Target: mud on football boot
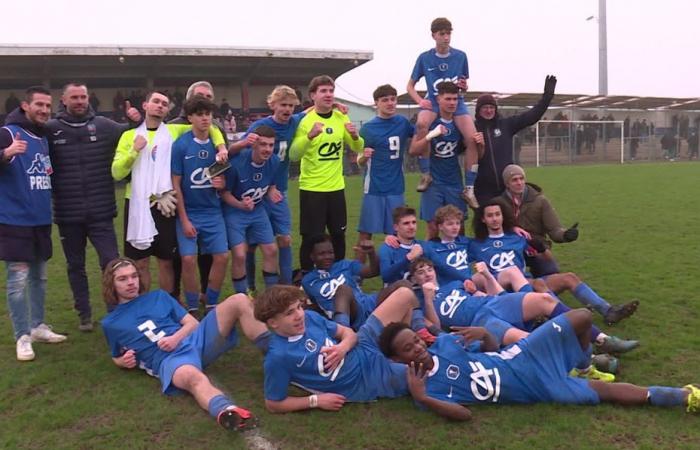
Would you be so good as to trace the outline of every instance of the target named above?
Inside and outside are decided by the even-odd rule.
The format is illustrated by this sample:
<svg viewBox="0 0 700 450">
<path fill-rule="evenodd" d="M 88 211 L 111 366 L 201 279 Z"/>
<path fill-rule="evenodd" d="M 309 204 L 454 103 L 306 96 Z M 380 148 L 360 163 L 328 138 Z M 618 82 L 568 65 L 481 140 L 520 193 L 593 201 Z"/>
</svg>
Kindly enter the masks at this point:
<svg viewBox="0 0 700 450">
<path fill-rule="evenodd" d="M 635 313 L 639 305 L 639 301 L 634 301 L 620 305 L 612 305 L 604 316 L 604 320 L 607 325 L 612 325 L 621 321 L 622 320 L 631 316 Z"/>
<path fill-rule="evenodd" d="M 599 353 L 618 354 L 625 353 L 635 349 L 639 346 L 639 341 L 635 340 L 626 340 L 619 338 L 615 336 L 606 336 L 602 344 L 596 344 L 597 349 Z"/>
<path fill-rule="evenodd" d="M 243 408 L 235 406 L 230 406 L 218 414 L 217 421 L 224 429 L 235 431 L 245 431 L 256 428 L 259 423 L 259 419 L 256 417 L 249 411 Z"/>
<path fill-rule="evenodd" d="M 607 354 L 598 354 L 591 357 L 591 363 L 594 367 L 600 371 L 613 374 L 617 374 L 619 367 L 619 360 L 615 357 L 611 355 Z"/>
</svg>

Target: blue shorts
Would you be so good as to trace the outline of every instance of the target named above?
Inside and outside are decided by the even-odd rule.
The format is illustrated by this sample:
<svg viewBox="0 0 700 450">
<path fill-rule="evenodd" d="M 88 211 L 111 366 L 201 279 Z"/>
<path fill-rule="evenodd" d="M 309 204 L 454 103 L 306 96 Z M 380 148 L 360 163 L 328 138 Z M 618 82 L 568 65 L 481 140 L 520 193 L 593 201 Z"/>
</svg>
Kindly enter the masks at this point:
<svg viewBox="0 0 700 450">
<path fill-rule="evenodd" d="M 186 237 L 183 231 L 179 216 L 176 221 L 176 233 L 179 252 L 181 256 L 198 255 L 198 245 L 200 254 L 209 254 L 226 253 L 228 250 L 228 245 L 225 222 L 222 214 L 218 214 L 213 213 L 188 213 L 188 217 L 197 231 L 196 237 L 190 238 Z"/>
<path fill-rule="evenodd" d="M 259 204 L 251 211 L 245 211 L 235 208 L 226 208 L 224 215 L 226 226 L 229 249 L 243 243 L 258 244 L 268 244 L 273 243 L 275 239 L 269 217 L 264 206 Z"/>
<path fill-rule="evenodd" d="M 384 327 L 380 320 L 375 315 L 370 315 L 358 332 L 358 343 L 356 347 L 362 370 L 362 384 L 357 391 L 364 391 L 363 398 L 349 401 L 362 401 L 373 400 L 378 397 L 385 397 L 392 398 L 407 395 L 408 391 L 406 376 L 407 365 L 393 362 L 382 354 L 378 346 L 378 339 Z"/>
<path fill-rule="evenodd" d="M 377 294 L 357 294 L 355 298 L 357 306 L 357 312 L 355 318 L 351 324 L 352 330 L 358 331 L 371 315 L 376 307 Z"/>
<path fill-rule="evenodd" d="M 453 205 L 459 209 L 464 213 L 464 218 L 466 221 L 468 214 L 467 206 L 461 196 L 462 186 L 457 188 L 445 186 L 436 186 L 433 182 L 424 193 L 421 194 L 420 215 L 421 220 L 428 221 L 432 221 L 437 210 L 441 207 L 449 204 Z"/>
<path fill-rule="evenodd" d="M 192 365 L 201 371 L 225 352 L 236 346 L 238 342 L 238 336 L 235 326 L 228 336 L 221 336 L 216 319 L 218 310 L 214 309 L 205 316 L 193 333 L 188 336 L 183 340 L 178 348 L 163 360 L 159 368 L 158 378 L 160 379 L 163 393 L 167 395 L 171 395 L 183 392 L 172 384 L 173 375 L 178 368 L 185 365 Z"/>
<path fill-rule="evenodd" d="M 524 297 L 527 293 L 510 293 L 502 295 L 493 296 L 489 299 L 485 306 L 479 310 L 475 316 L 474 325 L 484 327 L 497 338 L 499 344 L 502 344 L 504 335 L 508 329 L 513 328 L 524 330 L 525 326 L 523 321 L 522 306 Z"/>
<path fill-rule="evenodd" d="M 458 103 L 457 108 L 453 116 L 469 115 L 468 107 L 464 101 L 464 97 L 460 96 L 458 98 Z M 439 106 L 436 98 L 431 98 L 432 110 L 434 113 L 439 115 Z"/>
<path fill-rule="evenodd" d="M 552 402 L 568 404 L 598 404 L 600 400 L 598 394 L 588 385 L 588 380 L 568 376 L 569 371 L 589 358 L 581 347 L 576 335 L 566 315 L 560 315 L 548 321 L 536 329 L 531 335 L 515 344 L 521 349 L 526 358 L 513 358 L 513 370 L 531 390 L 539 402 Z"/>
<path fill-rule="evenodd" d="M 393 223 L 392 212 L 397 207 L 405 205 L 404 194 L 392 195 L 380 195 L 364 194 L 362 204 L 358 228 L 359 232 L 374 234 L 378 233 L 393 234 Z"/>
<path fill-rule="evenodd" d="M 263 201 L 266 210 L 275 236 L 289 236 L 291 233 L 291 216 L 287 198 L 287 193 L 280 191 L 283 196 L 283 200 L 278 203 L 272 203 L 266 195 Z"/>
</svg>

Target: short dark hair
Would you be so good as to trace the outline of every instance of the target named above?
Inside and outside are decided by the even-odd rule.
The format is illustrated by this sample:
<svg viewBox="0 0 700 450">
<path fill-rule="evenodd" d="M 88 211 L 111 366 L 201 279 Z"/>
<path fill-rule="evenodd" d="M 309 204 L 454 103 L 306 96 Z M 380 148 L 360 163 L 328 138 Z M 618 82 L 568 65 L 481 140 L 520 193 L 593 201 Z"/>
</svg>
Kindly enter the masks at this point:
<svg viewBox="0 0 700 450">
<path fill-rule="evenodd" d="M 31 103 L 35 94 L 51 95 L 49 90 L 43 86 L 39 85 L 35 85 L 30 87 L 26 89 L 25 94 L 25 100 L 27 103 Z"/>
<path fill-rule="evenodd" d="M 443 17 L 435 18 L 431 23 L 431 33 L 435 33 L 441 31 L 452 31 L 452 24 L 447 18 Z"/>
<path fill-rule="evenodd" d="M 376 88 L 373 94 L 373 98 L 376 102 L 379 98 L 387 96 L 397 96 L 397 91 L 394 87 L 389 84 L 385 84 Z"/>
<path fill-rule="evenodd" d="M 409 268 L 409 276 L 412 277 L 420 266 L 426 265 L 434 268 L 434 262 L 427 257 L 421 256 L 415 259 L 410 263 Z"/>
<path fill-rule="evenodd" d="M 184 107 L 184 111 L 186 115 L 190 115 L 200 113 L 211 113 L 216 110 L 216 105 L 212 101 L 205 97 L 201 95 L 196 95 L 185 101 Z"/>
<path fill-rule="evenodd" d="M 73 87 L 85 87 L 87 91 L 87 86 L 85 83 L 74 81 L 72 81 L 65 84 L 62 89 L 62 92 L 64 95 L 68 88 Z"/>
<path fill-rule="evenodd" d="M 393 343 L 397 335 L 403 330 L 412 328 L 408 324 L 401 322 L 392 322 L 384 327 L 378 339 L 378 346 L 382 353 L 388 358 L 395 356 L 395 352 L 393 347 Z"/>
<path fill-rule="evenodd" d="M 308 88 L 309 93 L 315 93 L 319 86 L 328 85 L 335 87 L 335 83 L 332 77 L 325 75 L 320 75 L 313 78 L 310 82 Z"/>
<path fill-rule="evenodd" d="M 305 303 L 306 297 L 303 290 L 296 286 L 274 285 L 267 289 L 255 298 L 254 307 L 254 316 L 258 321 L 266 322 L 278 314 L 284 312 L 291 305 L 297 301 Z"/>
<path fill-rule="evenodd" d="M 504 232 L 512 232 L 512 231 L 516 224 L 515 217 L 512 210 L 505 200 L 498 197 L 494 197 L 479 207 L 475 212 L 472 224 L 476 240 L 485 240 L 489 235 L 489 229 L 483 221 L 486 207 L 499 206 L 502 214 L 503 220 L 502 229 L 503 227 Z"/>
<path fill-rule="evenodd" d="M 454 83 L 450 81 L 445 81 L 438 83 L 436 87 L 438 95 L 447 94 L 459 94 L 459 90 L 458 86 Z"/>
<path fill-rule="evenodd" d="M 393 224 L 398 224 L 400 220 L 404 217 L 409 216 L 416 216 L 416 210 L 413 208 L 406 205 L 400 206 L 395 208 L 392 212 L 392 216 Z"/>
<path fill-rule="evenodd" d="M 252 131 L 252 132 L 262 137 L 271 138 L 275 139 L 276 135 L 274 129 L 267 125 L 261 125 L 257 127 Z"/>
<path fill-rule="evenodd" d="M 151 97 L 155 94 L 159 94 L 165 96 L 170 102 L 170 98 L 168 94 L 162 91 L 158 90 L 149 91 L 145 98 L 146 103 L 147 102 L 150 101 Z"/>
<path fill-rule="evenodd" d="M 316 245 L 327 242 L 332 244 L 332 238 L 327 234 L 316 234 L 318 235 L 313 235 L 309 240 L 309 247 L 312 252 L 315 249 Z"/>
</svg>

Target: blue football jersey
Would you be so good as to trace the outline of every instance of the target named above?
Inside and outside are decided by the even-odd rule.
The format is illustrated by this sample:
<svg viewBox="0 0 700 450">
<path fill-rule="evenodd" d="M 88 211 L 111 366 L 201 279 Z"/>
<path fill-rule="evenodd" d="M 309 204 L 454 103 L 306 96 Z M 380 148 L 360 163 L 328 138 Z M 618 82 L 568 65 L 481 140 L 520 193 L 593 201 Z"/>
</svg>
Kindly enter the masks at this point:
<svg viewBox="0 0 700 450">
<path fill-rule="evenodd" d="M 522 237 L 514 233 L 507 233 L 499 236 L 490 236 L 486 239 L 482 241 L 473 240 L 470 245 L 469 250 L 470 259 L 485 262 L 488 266 L 491 273 L 495 276 L 502 271 L 510 267 L 518 267 L 524 274 L 525 268 L 525 264 L 524 253 L 528 246 L 527 241 Z"/>
<path fill-rule="evenodd" d="M 408 279 L 410 262 L 406 257 L 414 243 L 415 244 L 420 244 L 425 251 L 426 246 L 425 242 L 417 240 L 412 244 L 408 245 L 401 244 L 398 248 L 394 248 L 386 244 L 382 244 L 379 249 L 380 274 L 385 284 L 390 284 L 396 281 Z"/>
<path fill-rule="evenodd" d="M 305 311 L 305 331 L 303 335 L 291 337 L 285 337 L 275 334 L 271 338 L 268 351 L 264 360 L 264 391 L 266 400 L 283 401 L 287 396 L 288 385 L 293 384 L 312 392 L 338 393 L 354 401 L 370 400 L 374 398 L 364 388 L 362 377 L 361 358 L 356 347 L 349 351 L 335 370 L 329 372 L 324 369 L 324 357 L 320 352 L 322 347 L 336 344 L 337 324 L 327 320 L 313 311 Z"/>
<path fill-rule="evenodd" d="M 458 281 L 454 281 L 445 285 L 441 285 L 436 293 L 434 300 L 434 306 L 442 328 L 449 331 L 451 326 L 469 326 L 473 323 L 476 313 L 494 297 L 488 296 L 473 296 L 464 289 L 463 282 Z"/>
<path fill-rule="evenodd" d="M 221 211 L 220 198 L 212 185 L 206 169 L 216 161 L 216 149 L 210 139 L 203 141 L 196 138 L 191 130 L 179 138 L 172 144 L 171 165 L 171 174 L 181 176 L 181 188 L 184 196 L 186 211 L 191 212 L 198 212 Z"/>
<path fill-rule="evenodd" d="M 254 131 L 258 126 L 265 125 L 271 127 L 275 132 L 274 154 L 278 157 L 280 163 L 274 178 L 274 183 L 278 190 L 286 192 L 288 188 L 289 168 L 289 160 L 287 152 L 295 133 L 301 119 L 305 116 L 305 112 L 301 112 L 291 116 L 287 123 L 279 123 L 275 121 L 272 115 L 258 120 L 251 124 L 246 133 L 247 134 Z"/>
<path fill-rule="evenodd" d="M 156 290 L 142 295 L 126 303 L 119 305 L 102 320 L 102 327 L 113 357 L 118 357 L 128 350 L 134 350 L 140 368 L 146 370 L 150 375 L 157 376 L 161 361 L 172 353 L 163 351 L 158 348 L 157 343 L 163 337 L 172 335 L 181 328 L 181 321 L 187 313 L 169 294 L 162 290 Z"/>
<path fill-rule="evenodd" d="M 437 136 L 430 141 L 430 172 L 433 178 L 433 184 L 441 186 L 445 186 L 458 189 L 462 189 L 463 185 L 463 180 L 462 173 L 459 162 L 459 154 L 463 152 L 462 137 L 460 132 L 453 120 L 448 121 L 439 117 L 429 127 L 431 131 L 440 124 L 448 128 L 448 134 Z"/>
<path fill-rule="evenodd" d="M 274 184 L 274 179 L 279 164 L 279 160 L 277 156 L 273 154 L 270 159 L 261 165 L 254 163 L 252 159 L 252 149 L 248 148 L 242 151 L 231 160 L 231 168 L 225 172 L 227 189 L 240 201 L 244 197 L 252 197 L 257 209 L 267 192 L 270 186 Z"/>
<path fill-rule="evenodd" d="M 328 271 L 319 269 L 315 269 L 305 275 L 302 280 L 302 286 L 308 296 L 318 304 L 330 320 L 335 312 L 334 301 L 334 296 L 339 285 L 348 285 L 353 291 L 356 297 L 364 295 L 354 279 L 359 276 L 363 266 L 359 261 L 353 260 L 342 260 L 334 263 Z"/>
<path fill-rule="evenodd" d="M 417 81 L 424 76 L 426 80 L 427 92 L 426 98 L 434 101 L 437 96 L 437 85 L 442 82 L 449 81 L 456 84 L 460 77 L 469 78 L 468 60 L 466 55 L 463 51 L 452 48 L 450 48 L 448 56 L 442 56 L 438 55 L 435 49 L 431 49 L 419 55 L 415 64 L 411 77 L 412 80 Z"/>
<path fill-rule="evenodd" d="M 428 350 L 433 356 L 434 366 L 426 379 L 426 395 L 440 400 L 463 404 L 485 403 L 531 403 L 541 400 L 513 369 L 512 362 L 526 358 L 517 344 L 501 352 L 475 353 L 467 352 L 463 346 L 454 335 L 445 334 L 438 337 L 436 341 Z M 537 366 L 533 366 L 532 371 L 538 370 Z"/>
<path fill-rule="evenodd" d="M 431 259 L 434 263 L 438 277 L 438 283 L 445 284 L 454 281 L 462 281 L 471 278 L 472 274 L 469 262 L 469 247 L 471 239 L 465 236 L 457 236 L 454 242 L 445 243 L 437 240 L 427 242 L 431 249 Z"/>
<path fill-rule="evenodd" d="M 364 176 L 363 193 L 374 195 L 398 195 L 403 194 L 405 190 L 403 168 L 403 160 L 410 140 L 414 133 L 414 127 L 405 117 L 397 114 L 387 119 L 376 117 L 363 125 L 359 134 L 364 138 L 365 146 L 374 149 L 374 153 L 368 161 Z"/>
</svg>

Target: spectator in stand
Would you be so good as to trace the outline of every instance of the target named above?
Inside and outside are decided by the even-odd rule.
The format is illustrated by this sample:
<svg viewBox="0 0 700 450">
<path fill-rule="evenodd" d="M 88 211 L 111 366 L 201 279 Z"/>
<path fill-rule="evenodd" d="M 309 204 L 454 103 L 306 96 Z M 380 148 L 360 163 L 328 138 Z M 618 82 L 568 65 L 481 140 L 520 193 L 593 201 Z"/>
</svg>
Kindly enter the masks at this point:
<svg viewBox="0 0 700 450">
<path fill-rule="evenodd" d="M 225 117 L 231 113 L 231 108 L 226 98 L 223 98 L 219 109 L 220 115 L 220 117 Z"/>
<path fill-rule="evenodd" d="M 664 159 L 671 161 L 675 161 L 676 155 L 676 145 L 675 128 L 668 128 L 664 134 L 661 139 L 661 146 L 663 154 Z"/>
<path fill-rule="evenodd" d="M 232 112 L 228 113 L 224 118 L 223 124 L 224 130 L 227 135 L 231 135 L 235 133 L 236 133 L 236 121 L 234 116 Z"/>
<path fill-rule="evenodd" d="M 15 96 L 14 92 L 11 92 L 5 103 L 5 108 L 6 114 L 9 114 L 16 109 L 19 108 L 21 103 L 19 99 Z"/>
<path fill-rule="evenodd" d="M 89 96 L 89 103 L 94 113 L 96 114 L 99 112 L 99 108 L 100 102 L 98 98 L 94 92 L 91 92 Z"/>
<path fill-rule="evenodd" d="M 484 202 L 502 193 L 505 187 L 502 182 L 501 175 L 506 166 L 513 163 L 513 136 L 521 130 L 536 123 L 543 116 L 554 96 L 557 78 L 551 75 L 546 77 L 543 96 L 534 107 L 520 114 L 505 118 L 499 116 L 496 99 L 490 94 L 483 94 L 477 99 L 476 108 L 476 125 L 477 131 L 475 138 L 478 145 L 484 145 L 484 151 L 479 160 L 478 173 L 475 184 L 475 192 L 478 203 Z"/>
<path fill-rule="evenodd" d="M 698 159 L 699 147 L 699 136 L 697 128 L 689 132 L 687 141 L 688 145 L 688 155 L 689 159 Z"/>
</svg>

